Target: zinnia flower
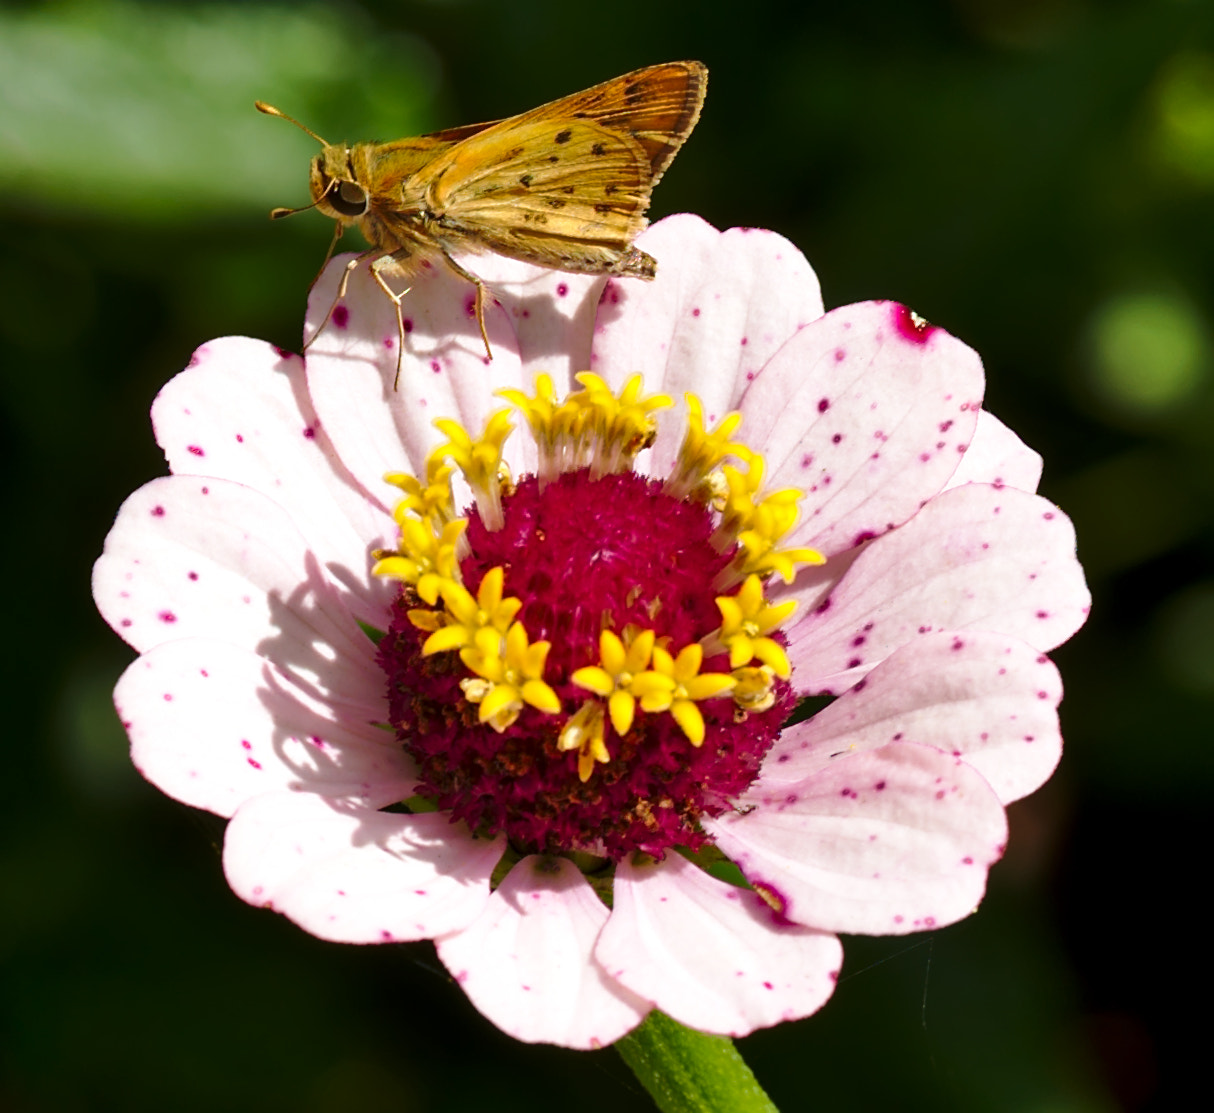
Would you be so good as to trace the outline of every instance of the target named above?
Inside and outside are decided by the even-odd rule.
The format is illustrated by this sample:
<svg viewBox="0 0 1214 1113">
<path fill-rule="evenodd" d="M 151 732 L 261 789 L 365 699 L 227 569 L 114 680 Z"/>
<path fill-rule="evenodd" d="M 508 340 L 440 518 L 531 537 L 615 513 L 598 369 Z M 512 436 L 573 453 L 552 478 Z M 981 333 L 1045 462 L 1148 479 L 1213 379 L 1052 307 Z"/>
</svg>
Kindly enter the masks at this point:
<svg viewBox="0 0 1214 1113">
<path fill-rule="evenodd" d="M 655 1007 L 694 1029 L 734 1035 L 814 1012 L 831 993 L 842 959 L 836 932 L 898 934 L 951 923 L 973 911 L 1006 841 L 1004 805 L 1041 785 L 1060 757 L 1058 674 L 1044 654 L 1082 624 L 1089 603 L 1067 518 L 1034 492 L 1041 460 L 981 407 L 983 372 L 976 353 L 899 305 L 874 301 L 824 313 L 815 276 L 795 247 L 769 231 L 716 229 L 685 215 L 656 224 L 639 241 L 661 263 L 654 283 L 563 275 L 488 256 L 476 262 L 499 299 L 486 316 L 494 359 L 485 359 L 469 289 L 439 266 L 426 271 L 401 302 L 407 341 L 398 385 L 396 310 L 360 269 L 304 359 L 245 338 L 212 341 L 159 394 L 151 416 L 172 474 L 145 485 L 124 503 L 95 571 L 95 599 L 108 622 L 141 654 L 119 682 L 115 699 L 141 773 L 175 799 L 229 817 L 223 864 L 234 892 L 328 940 L 365 943 L 434 939 L 440 958 L 483 1014 L 516 1038 L 588 1049 L 616 1041 Z M 319 282 L 308 311 L 313 333 L 330 311 L 341 260 Z M 805 695 L 836 697 L 815 715 L 784 727 Z"/>
</svg>

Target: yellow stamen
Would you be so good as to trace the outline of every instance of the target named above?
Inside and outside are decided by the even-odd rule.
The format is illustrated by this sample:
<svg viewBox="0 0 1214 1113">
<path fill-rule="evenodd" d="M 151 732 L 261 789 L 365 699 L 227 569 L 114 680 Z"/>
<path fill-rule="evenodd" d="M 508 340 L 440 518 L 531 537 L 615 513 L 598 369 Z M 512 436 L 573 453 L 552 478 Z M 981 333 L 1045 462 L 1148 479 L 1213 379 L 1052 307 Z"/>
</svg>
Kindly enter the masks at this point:
<svg viewBox="0 0 1214 1113">
<path fill-rule="evenodd" d="M 734 596 L 719 596 L 715 600 L 722 616 L 722 624 L 717 638 L 729 651 L 731 668 L 736 670 L 748 664 L 756 658 L 773 669 L 776 675 L 783 679 L 790 677 L 791 668 L 783 647 L 773 639 L 763 636 L 780 626 L 796 609 L 796 601 L 788 601 L 777 606 L 770 606 L 764 599 L 760 577 L 756 574 L 750 574 Z"/>
<path fill-rule="evenodd" d="M 723 477 L 715 470 L 725 457 L 730 455 L 747 462 L 752 454 L 744 444 L 728 440 L 741 423 L 741 413 L 734 411 L 727 413 L 710 433 L 705 430 L 702 404 L 698 396 L 687 392 L 684 397 L 688 407 L 688 427 L 678 454 L 675 470 L 665 483 L 663 489 L 670 497 L 681 499 L 697 493 L 707 503 L 723 492 Z"/>
<path fill-rule="evenodd" d="M 564 751 L 578 749 L 578 777 L 584 784 L 591 775 L 596 762 L 605 764 L 610 761 L 610 755 L 604 740 L 604 717 L 602 705 L 594 700 L 587 702 L 568 720 L 558 739 L 558 748 Z"/>
<path fill-rule="evenodd" d="M 639 700 L 642 710 L 649 712 L 669 711 L 692 744 L 697 747 L 702 744 L 705 732 L 702 715 L 695 706 L 696 702 L 722 695 L 731 690 L 737 683 L 732 675 L 717 673 L 698 673 L 704 653 L 698 644 L 686 646 L 675 659 L 665 648 L 655 646 L 652 657 L 653 668 L 634 679 L 632 690 Z"/>
<path fill-rule="evenodd" d="M 505 654 L 501 652 L 503 639 L 492 628 L 486 627 L 478 631 L 473 643 L 460 649 L 460 658 L 471 671 L 487 682 L 486 686 L 465 685 L 464 691 L 470 701 L 479 704 L 478 719 L 501 733 L 515 722 L 525 704 L 549 714 L 560 712 L 561 705 L 556 693 L 542 678 L 550 643 L 545 641 L 529 644 L 524 627 L 516 621 L 505 634 Z"/>
</svg>

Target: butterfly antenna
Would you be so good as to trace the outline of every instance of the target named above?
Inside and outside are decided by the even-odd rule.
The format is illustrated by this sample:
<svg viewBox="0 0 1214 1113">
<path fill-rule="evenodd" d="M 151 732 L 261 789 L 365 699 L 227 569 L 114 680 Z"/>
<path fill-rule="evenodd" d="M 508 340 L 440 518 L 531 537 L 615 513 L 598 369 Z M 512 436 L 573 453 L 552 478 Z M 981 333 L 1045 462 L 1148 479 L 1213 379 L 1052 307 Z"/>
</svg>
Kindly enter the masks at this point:
<svg viewBox="0 0 1214 1113">
<path fill-rule="evenodd" d="M 269 215 L 272 220 L 276 220 L 314 208 L 323 200 L 331 190 L 333 183 L 331 182 L 330 187 L 326 189 L 324 193 L 310 204 L 296 208 L 278 207 L 272 209 Z"/>
<path fill-rule="evenodd" d="M 273 106 L 261 101 L 255 101 L 255 108 L 264 114 L 284 119 L 299 128 L 314 139 L 324 147 L 331 146 L 325 140 L 297 120 Z"/>
</svg>

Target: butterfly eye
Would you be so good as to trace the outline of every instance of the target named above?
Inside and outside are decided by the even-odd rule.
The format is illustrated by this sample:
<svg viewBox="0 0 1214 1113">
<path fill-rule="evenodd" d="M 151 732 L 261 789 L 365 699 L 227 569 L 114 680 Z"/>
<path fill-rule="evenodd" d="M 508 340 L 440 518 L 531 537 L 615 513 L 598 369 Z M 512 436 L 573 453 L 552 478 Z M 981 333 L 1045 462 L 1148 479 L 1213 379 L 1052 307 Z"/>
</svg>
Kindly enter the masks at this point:
<svg viewBox="0 0 1214 1113">
<path fill-rule="evenodd" d="M 368 209 L 368 200 L 365 191 L 355 183 L 348 181 L 342 181 L 335 192 L 328 198 L 328 202 L 334 210 L 344 216 L 351 217 L 357 217 L 363 215 Z"/>
</svg>

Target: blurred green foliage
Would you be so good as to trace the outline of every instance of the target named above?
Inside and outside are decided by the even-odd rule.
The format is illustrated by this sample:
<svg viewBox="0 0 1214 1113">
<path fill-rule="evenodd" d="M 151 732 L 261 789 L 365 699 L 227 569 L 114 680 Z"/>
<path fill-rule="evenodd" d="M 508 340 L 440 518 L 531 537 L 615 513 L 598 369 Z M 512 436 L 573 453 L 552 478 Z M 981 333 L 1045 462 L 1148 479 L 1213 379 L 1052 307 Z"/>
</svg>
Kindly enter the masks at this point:
<svg viewBox="0 0 1214 1113">
<path fill-rule="evenodd" d="M 1067 683 L 1065 765 L 1047 789 L 1012 810 L 1012 843 L 980 916 L 923 940 L 850 940 L 841 988 L 819 1016 L 748 1038 L 742 1048 L 782 1109 L 1075 1113 L 1179 1107 L 1200 1037 L 1173 1000 L 1175 940 L 1192 914 L 1214 758 L 1209 725 L 1214 704 L 1214 400 L 1210 352 L 1214 275 L 1214 36 L 1209 5 L 1191 0 L 875 0 L 863 6 L 787 2 L 571 5 L 566 0 L 180 4 L 80 2 L 0 5 L 0 377 L 8 637 L 5 801 L 0 849 L 0 1108 L 12 1111 L 614 1109 L 645 1104 L 612 1052 L 587 1055 L 513 1044 L 477 1016 L 425 947 L 348 948 L 321 943 L 230 896 L 219 869 L 222 823 L 169 802 L 131 768 L 108 694 L 130 655 L 92 611 L 87 574 L 122 498 L 164 468 L 145 416 L 153 394 L 208 337 L 243 332 L 297 348 L 305 294 L 331 232 L 313 213 L 271 227 L 264 210 L 306 201 L 311 139 L 251 108 L 266 99 L 332 139 L 386 138 L 513 113 L 648 62 L 698 56 L 712 71 L 704 119 L 657 193 L 653 216 L 689 208 L 717 223 L 771 226 L 796 242 L 821 275 L 828 303 L 893 296 L 976 347 L 987 363 L 989 405 L 1046 457 L 1043 491 L 1074 516 L 1097 600 L 1089 627 L 1056 654 Z"/>
</svg>

